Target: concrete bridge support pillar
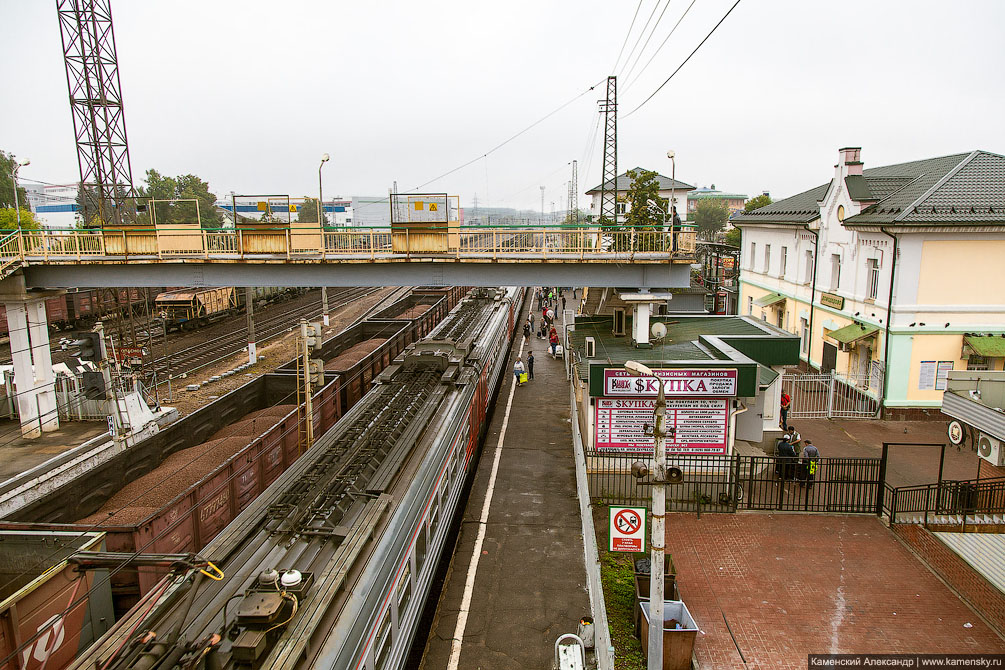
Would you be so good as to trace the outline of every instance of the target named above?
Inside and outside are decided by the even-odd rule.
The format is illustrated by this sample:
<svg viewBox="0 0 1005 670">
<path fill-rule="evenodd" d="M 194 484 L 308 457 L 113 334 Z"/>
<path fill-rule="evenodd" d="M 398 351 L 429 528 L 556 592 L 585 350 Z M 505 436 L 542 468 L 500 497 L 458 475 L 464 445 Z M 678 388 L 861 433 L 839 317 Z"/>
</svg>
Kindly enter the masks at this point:
<svg viewBox="0 0 1005 670">
<path fill-rule="evenodd" d="M 44 299 L 5 303 L 10 337 L 10 346 L 13 360 L 19 417 L 23 436 L 30 438 L 39 437 L 42 433 L 58 429 L 59 424 Z"/>
</svg>

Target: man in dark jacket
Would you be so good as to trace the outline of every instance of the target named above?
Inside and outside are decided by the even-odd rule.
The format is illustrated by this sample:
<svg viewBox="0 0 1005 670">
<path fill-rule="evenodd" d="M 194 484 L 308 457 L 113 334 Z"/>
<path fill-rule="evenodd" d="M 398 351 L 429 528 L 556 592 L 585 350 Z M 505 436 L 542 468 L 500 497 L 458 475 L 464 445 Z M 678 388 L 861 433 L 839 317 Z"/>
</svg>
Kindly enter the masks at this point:
<svg viewBox="0 0 1005 670">
<path fill-rule="evenodd" d="M 797 455 L 790 441 L 791 436 L 786 433 L 777 445 L 777 459 L 776 472 L 783 481 L 785 481 L 792 478 Z"/>
</svg>

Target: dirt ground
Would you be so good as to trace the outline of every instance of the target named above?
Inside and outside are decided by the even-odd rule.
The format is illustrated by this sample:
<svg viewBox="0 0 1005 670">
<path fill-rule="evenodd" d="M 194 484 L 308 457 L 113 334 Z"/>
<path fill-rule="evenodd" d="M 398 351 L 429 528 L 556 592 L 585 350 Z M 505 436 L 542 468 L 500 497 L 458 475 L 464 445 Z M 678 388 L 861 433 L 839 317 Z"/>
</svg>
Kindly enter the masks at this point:
<svg viewBox="0 0 1005 670">
<path fill-rule="evenodd" d="M 295 357 L 297 335 L 292 324 L 290 331 L 258 348 L 258 362 L 244 372 L 206 384 L 196 391 L 185 391 L 185 386 L 191 384 L 201 384 L 213 376 L 234 368 L 247 361 L 247 353 L 243 352 L 206 368 L 186 378 L 175 378 L 172 382 L 171 397 L 166 399 L 167 385 L 163 384 L 159 388 L 161 404 L 177 408 L 180 416 L 184 416 L 204 406 L 209 402 L 240 387 L 254 377 L 272 371 Z M 330 317 L 330 326 L 324 329 L 324 337 L 327 338 L 351 325 L 365 312 L 399 289 L 390 287 L 356 301 L 342 309 L 332 313 Z"/>
</svg>

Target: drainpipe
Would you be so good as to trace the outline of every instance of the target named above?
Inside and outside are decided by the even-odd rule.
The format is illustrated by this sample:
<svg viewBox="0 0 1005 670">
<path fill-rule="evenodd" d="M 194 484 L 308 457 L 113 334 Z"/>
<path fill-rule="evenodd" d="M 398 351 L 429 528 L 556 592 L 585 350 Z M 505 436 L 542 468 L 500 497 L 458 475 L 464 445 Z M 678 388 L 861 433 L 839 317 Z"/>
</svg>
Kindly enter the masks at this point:
<svg viewBox="0 0 1005 670">
<path fill-rule="evenodd" d="M 810 371 L 812 367 L 812 344 L 815 310 L 814 305 L 817 280 L 817 274 L 816 267 L 818 260 L 819 231 L 815 231 L 810 228 L 808 223 L 803 225 L 806 231 L 814 235 L 813 272 L 812 276 L 811 291 L 809 330 L 807 340 L 807 367 Z"/>
<path fill-rule="evenodd" d="M 879 410 L 881 415 L 886 406 L 887 395 L 888 391 L 889 367 L 888 363 L 890 347 L 890 334 L 894 286 L 896 273 L 896 266 L 899 248 L 899 239 L 884 228 L 880 228 L 881 232 L 893 239 L 893 247 L 890 285 L 888 297 L 888 305 L 885 332 L 884 351 L 884 369 L 883 392 Z"/>
</svg>

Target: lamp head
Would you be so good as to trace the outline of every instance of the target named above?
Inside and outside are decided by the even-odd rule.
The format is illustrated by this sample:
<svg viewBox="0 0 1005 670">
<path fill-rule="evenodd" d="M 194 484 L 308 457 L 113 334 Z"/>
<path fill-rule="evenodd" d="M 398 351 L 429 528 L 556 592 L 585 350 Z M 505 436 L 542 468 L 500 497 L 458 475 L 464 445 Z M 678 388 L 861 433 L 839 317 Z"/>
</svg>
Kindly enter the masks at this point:
<svg viewBox="0 0 1005 670">
<path fill-rule="evenodd" d="M 668 150 L 667 153 L 667 157 L 671 159 L 672 161 L 675 157 L 675 151 L 673 150 Z"/>
<path fill-rule="evenodd" d="M 17 167 L 22 167 L 26 166 L 30 164 L 30 159 L 28 158 L 22 158 L 24 159 L 19 159 L 16 163 Z"/>
<path fill-rule="evenodd" d="M 626 361 L 624 364 L 624 369 L 630 374 L 634 376 L 655 376 L 652 370 L 648 367 L 636 361 Z"/>
<path fill-rule="evenodd" d="M 325 162 L 327 162 L 330 158 L 329 154 L 328 153 L 324 153 L 321 158 L 322 163 Z"/>
</svg>

